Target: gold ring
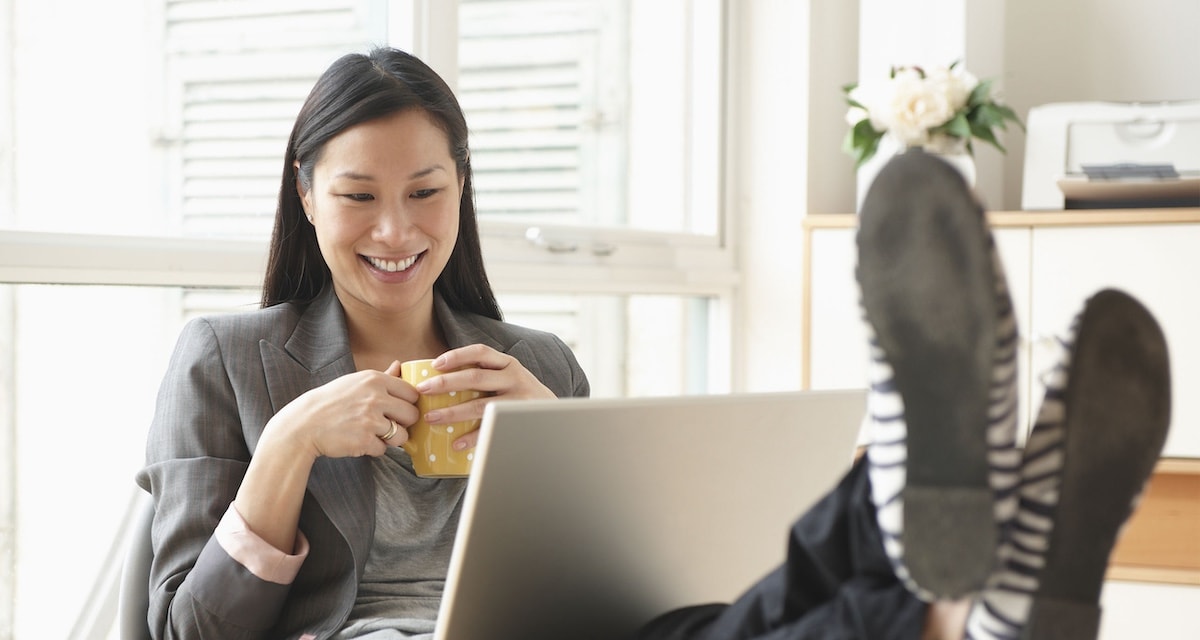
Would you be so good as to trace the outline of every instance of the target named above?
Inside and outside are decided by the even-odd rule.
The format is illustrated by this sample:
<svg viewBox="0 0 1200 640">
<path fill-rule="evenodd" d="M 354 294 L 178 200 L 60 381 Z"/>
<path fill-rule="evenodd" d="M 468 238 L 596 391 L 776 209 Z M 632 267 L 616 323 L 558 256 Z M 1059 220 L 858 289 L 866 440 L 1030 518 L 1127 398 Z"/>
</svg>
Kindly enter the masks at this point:
<svg viewBox="0 0 1200 640">
<path fill-rule="evenodd" d="M 392 438 L 396 435 L 398 431 L 398 427 L 397 423 L 393 420 L 389 420 L 391 427 L 388 433 L 380 438 L 386 442 Z"/>
</svg>

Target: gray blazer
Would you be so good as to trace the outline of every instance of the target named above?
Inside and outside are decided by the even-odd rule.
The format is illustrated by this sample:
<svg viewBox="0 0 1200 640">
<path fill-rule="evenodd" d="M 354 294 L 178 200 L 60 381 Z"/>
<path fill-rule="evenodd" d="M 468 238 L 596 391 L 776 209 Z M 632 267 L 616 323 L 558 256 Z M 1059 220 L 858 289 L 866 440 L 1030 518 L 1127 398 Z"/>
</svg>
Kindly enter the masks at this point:
<svg viewBox="0 0 1200 640">
<path fill-rule="evenodd" d="M 231 558 L 213 538 L 214 529 L 233 500 L 267 421 L 287 403 L 309 390 L 355 371 L 342 307 L 329 287 L 307 306 L 288 303 L 265 309 L 191 320 L 182 331 L 162 382 L 148 439 L 146 467 L 137 474 L 137 483 L 152 494 L 157 508 L 152 529 L 154 558 L 151 572 L 149 622 L 156 638 L 196 639 L 326 638 L 340 627 L 352 607 L 370 547 L 375 519 L 374 485 L 368 458 L 318 459 L 311 473 L 298 524 L 312 547 L 293 585 L 280 585 L 260 580 Z M 572 352 L 557 336 L 450 309 L 439 296 L 435 303 L 435 313 L 451 348 L 481 343 L 513 356 L 559 397 L 589 395 L 589 383 Z"/>
</svg>

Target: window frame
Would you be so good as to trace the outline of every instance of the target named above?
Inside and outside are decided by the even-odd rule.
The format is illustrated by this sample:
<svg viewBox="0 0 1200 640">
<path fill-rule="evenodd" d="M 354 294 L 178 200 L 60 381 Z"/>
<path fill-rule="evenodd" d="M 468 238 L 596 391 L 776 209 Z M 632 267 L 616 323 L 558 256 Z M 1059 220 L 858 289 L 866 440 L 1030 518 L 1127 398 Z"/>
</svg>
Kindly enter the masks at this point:
<svg viewBox="0 0 1200 640">
<path fill-rule="evenodd" d="M 485 263 L 497 291 L 528 293 L 648 294 L 710 297 L 717 300 L 726 335 L 716 337 L 722 359 L 728 359 L 732 341 L 732 305 L 742 281 L 735 249 L 735 230 L 727 200 L 728 163 L 725 159 L 730 118 L 728 0 L 718 0 L 721 14 L 719 130 L 717 134 L 717 229 L 715 234 L 647 231 L 625 228 L 537 225 L 482 219 L 479 223 Z M 264 241 L 175 236 L 131 236 L 29 231 L 0 228 L 0 282 L 14 284 L 178 285 L 192 287 L 258 287 L 261 283 L 267 247 Z M 454 88 L 457 84 L 457 38 L 458 0 L 369 0 L 371 13 L 386 20 L 390 43 L 421 56 Z M 0 188 L 12 195 L 11 172 L 5 172 Z M 0 89 L 11 88 L 11 78 L 0 72 Z M 0 114 L 12 118 L 11 101 L 6 99 Z"/>
</svg>

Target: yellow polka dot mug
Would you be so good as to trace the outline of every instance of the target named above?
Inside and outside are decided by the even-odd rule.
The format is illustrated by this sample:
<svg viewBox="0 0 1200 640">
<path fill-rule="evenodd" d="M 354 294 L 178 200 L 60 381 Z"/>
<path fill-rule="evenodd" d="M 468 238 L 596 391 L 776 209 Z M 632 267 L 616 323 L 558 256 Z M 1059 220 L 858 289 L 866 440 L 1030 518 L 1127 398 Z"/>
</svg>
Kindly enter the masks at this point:
<svg viewBox="0 0 1200 640">
<path fill-rule="evenodd" d="M 452 446 L 456 439 L 479 428 L 481 420 L 477 419 L 447 424 L 429 425 L 423 417 L 432 410 L 445 408 L 479 398 L 483 394 L 478 391 L 460 391 L 441 394 L 421 394 L 418 401 L 419 420 L 408 428 L 408 440 L 401 446 L 411 456 L 416 474 L 423 477 L 463 477 L 469 474 L 475 455 L 474 447 L 455 451 Z M 433 368 L 431 359 L 407 361 L 401 364 L 401 378 L 413 385 L 444 373 Z"/>
</svg>

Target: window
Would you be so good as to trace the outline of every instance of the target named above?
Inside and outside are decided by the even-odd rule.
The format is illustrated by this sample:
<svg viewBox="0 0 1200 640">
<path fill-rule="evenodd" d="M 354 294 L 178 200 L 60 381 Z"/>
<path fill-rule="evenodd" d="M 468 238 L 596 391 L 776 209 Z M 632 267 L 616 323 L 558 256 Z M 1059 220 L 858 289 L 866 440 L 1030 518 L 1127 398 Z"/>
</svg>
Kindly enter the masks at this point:
<svg viewBox="0 0 1200 640">
<path fill-rule="evenodd" d="M 596 225 L 715 236 L 718 230 L 717 148 L 719 136 L 720 4 L 702 0 L 663 0 L 653 3 L 634 3 L 627 0 L 460 0 L 458 92 L 472 128 L 472 145 L 481 215 L 492 220 L 518 220 L 527 224 Z"/>
<path fill-rule="evenodd" d="M 42 577 L 57 548 L 43 532 L 94 531 L 86 552 L 98 572 L 140 453 L 158 379 L 180 324 L 191 315 L 255 306 L 284 149 L 293 117 L 317 76 L 339 55 L 388 41 L 418 53 L 457 85 L 470 127 L 488 272 L 509 321 L 556 332 L 575 349 L 599 396 L 721 392 L 728 390 L 730 299 L 738 280 L 721 215 L 721 0 L 531 0 L 157 0 L 147 3 L 96 3 L 83 0 L 9 0 L 0 4 L 7 31 L 0 36 L 0 289 L 0 376 L 0 465 L 9 472 L 0 506 L 0 635 L 66 637 L 73 619 L 60 606 L 87 594 L 86 579 L 72 598 L 49 589 Z M 128 454 L 100 467 L 101 446 Z M 44 457 L 57 445 L 70 454 Z M 47 509 L 79 502 L 86 509 Z M 55 477 L 55 464 L 74 470 Z"/>
<path fill-rule="evenodd" d="M 572 343 L 588 371 L 597 395 L 705 392 L 715 389 L 703 372 L 728 349 L 711 339 L 689 339 L 730 293 L 731 260 L 720 239 L 718 163 L 719 133 L 720 3 L 688 0 L 635 3 L 624 0 L 459 0 L 458 93 L 469 123 L 478 208 L 494 284 L 499 291 L 529 289 L 589 290 L 617 297 L 580 303 L 577 296 L 543 294 L 533 309 L 555 308 L 560 330 L 578 337 Z M 673 384 L 650 384 L 634 372 L 639 337 L 658 334 L 651 344 L 679 359 L 679 371 L 693 371 Z M 519 298 L 504 306 L 510 317 L 530 317 Z M 657 300 L 619 294 L 648 286 L 656 288 Z M 681 310 L 658 314 L 639 311 L 664 305 L 673 297 Z M 729 381 L 715 381 L 716 390 L 726 389 Z M 525 272 L 534 264 L 543 266 L 540 273 Z"/>
</svg>

